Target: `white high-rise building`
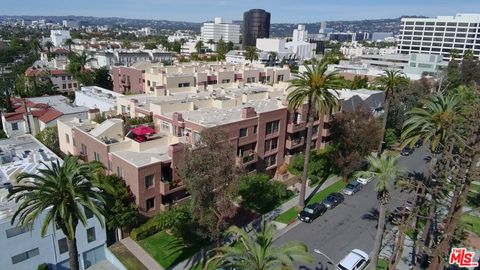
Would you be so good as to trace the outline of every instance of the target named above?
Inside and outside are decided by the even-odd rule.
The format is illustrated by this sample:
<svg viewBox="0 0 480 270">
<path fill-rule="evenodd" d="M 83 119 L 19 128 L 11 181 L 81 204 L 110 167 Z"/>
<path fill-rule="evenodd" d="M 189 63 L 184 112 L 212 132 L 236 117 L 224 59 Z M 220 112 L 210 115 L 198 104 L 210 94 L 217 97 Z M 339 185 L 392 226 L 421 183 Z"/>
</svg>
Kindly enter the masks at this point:
<svg viewBox="0 0 480 270">
<path fill-rule="evenodd" d="M 232 42 L 235 44 L 239 44 L 240 40 L 240 26 L 232 23 L 231 21 L 224 19 L 220 17 L 215 17 L 214 22 L 210 22 L 204 23 L 201 29 L 201 37 L 205 42 L 211 40 L 218 42 L 221 38 L 225 42 Z"/>
<path fill-rule="evenodd" d="M 55 47 L 63 46 L 64 45 L 64 41 L 71 38 L 70 33 L 70 31 L 66 30 L 51 30 L 51 32 L 50 37 L 52 42 Z"/>
<path fill-rule="evenodd" d="M 399 40 L 397 46 L 398 52 L 404 54 L 416 53 L 437 54 L 442 55 L 444 60 L 449 60 L 451 50 L 456 49 L 458 57 L 462 57 L 467 50 L 471 50 L 477 59 L 480 55 L 480 14 L 457 14 L 454 16 L 439 16 L 436 18 L 402 18 L 401 21 Z"/>
<path fill-rule="evenodd" d="M 316 44 L 307 42 L 308 38 L 308 31 L 305 29 L 305 25 L 298 25 L 297 29 L 293 30 L 292 41 L 285 44 L 286 48 L 294 53 L 297 57 L 297 58 L 302 60 L 307 59 L 311 59 L 315 54 Z"/>
<path fill-rule="evenodd" d="M 308 39 L 308 32 L 305 27 L 305 25 L 298 25 L 297 29 L 294 29 L 292 39 L 292 41 L 307 41 Z"/>
</svg>

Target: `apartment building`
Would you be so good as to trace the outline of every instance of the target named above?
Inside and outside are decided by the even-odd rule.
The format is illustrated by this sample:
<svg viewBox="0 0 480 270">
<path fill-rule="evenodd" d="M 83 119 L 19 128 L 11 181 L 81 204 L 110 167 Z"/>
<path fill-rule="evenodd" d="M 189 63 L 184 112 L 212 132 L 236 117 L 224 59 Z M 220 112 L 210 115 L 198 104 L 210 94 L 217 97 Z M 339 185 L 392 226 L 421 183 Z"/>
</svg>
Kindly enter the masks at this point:
<svg viewBox="0 0 480 270">
<path fill-rule="evenodd" d="M 449 61 L 451 50 L 456 50 L 458 57 L 461 58 L 467 50 L 471 50 L 477 59 L 480 55 L 480 14 L 457 14 L 454 16 L 439 16 L 436 18 L 401 18 L 400 33 L 397 46 L 399 53 L 405 54 L 416 53 L 437 54 L 443 56 L 443 60 Z"/>
<path fill-rule="evenodd" d="M 205 22 L 201 28 L 201 37 L 206 43 L 210 40 L 217 42 L 221 40 L 221 39 L 225 42 L 232 42 L 235 44 L 240 44 L 240 25 L 233 24 L 232 21 L 219 17 L 215 17 L 213 22 Z"/>
<path fill-rule="evenodd" d="M 41 169 L 45 168 L 43 163 L 48 164 L 52 161 L 62 160 L 30 135 L 23 135 L 13 138 L 0 140 L 0 250 L 0 269 L 32 270 L 43 264 L 47 264 L 50 269 L 69 269 L 69 255 L 65 234 L 53 226 L 49 226 L 45 236 L 41 236 L 41 226 L 46 213 L 42 213 L 39 219 L 28 227 L 18 227 L 17 223 L 11 224 L 11 219 L 19 204 L 12 200 L 7 199 L 10 189 L 16 185 L 16 176 L 21 173 L 37 173 Z M 79 224 L 76 231 L 76 235 L 79 258 L 80 269 L 85 269 L 106 259 L 106 236 L 105 227 L 102 227 L 98 219 L 91 212 L 86 212 L 87 220 L 86 226 Z"/>
<path fill-rule="evenodd" d="M 96 86 L 84 86 L 79 90 L 75 92 L 75 101 L 74 101 L 77 106 L 82 106 L 86 107 L 90 109 L 97 109 L 101 112 L 106 112 L 106 113 L 114 111 L 116 112 L 116 98 L 124 96 L 124 95 L 107 89 Z"/>
<path fill-rule="evenodd" d="M 192 62 L 186 63 L 182 63 L 171 66 L 165 66 L 161 63 L 139 62 L 130 67 L 114 67 L 112 70 L 112 77 L 115 92 L 139 94 L 140 93 L 152 93 L 156 91 L 164 92 L 164 95 L 175 92 L 183 92 L 190 88 L 210 88 L 227 87 L 233 85 L 242 85 L 246 83 L 274 83 L 286 81 L 290 80 L 290 72 L 288 67 L 265 67 L 261 65 L 247 64 L 215 63 Z"/>
<path fill-rule="evenodd" d="M 117 98 L 117 106 L 118 114 L 134 117 L 152 116 L 153 124 L 126 129 L 121 119 L 110 119 L 101 124 L 73 119 L 59 121 L 58 127 L 60 147 L 63 152 L 81 155 L 86 161 L 97 160 L 103 163 L 111 172 L 123 177 L 132 190 L 141 213 L 148 216 L 164 209 L 170 204 L 183 200 L 187 194 L 177 171 L 182 160 L 183 148 L 199 139 L 202 130 L 215 127 L 220 128 L 228 134 L 229 140 L 233 145 L 236 164 L 243 167 L 248 172 L 263 171 L 275 176 L 277 168 L 284 163 L 289 163 L 295 154 L 303 151 L 305 145 L 306 123 L 306 108 L 302 108 L 297 111 L 290 111 L 286 100 L 288 84 L 282 82 L 272 85 L 252 84 L 219 88 L 185 88 L 183 92 L 177 92 L 166 89 L 167 94 L 157 91 L 151 94 L 131 95 Z M 362 106 L 372 111 L 381 107 L 383 99 L 383 91 L 342 91 L 339 97 L 343 104 L 338 108 L 349 110 L 353 107 Z M 314 135 L 311 142 L 313 148 L 319 149 L 325 146 L 330 139 L 328 116 L 319 116 L 314 122 Z"/>
</svg>

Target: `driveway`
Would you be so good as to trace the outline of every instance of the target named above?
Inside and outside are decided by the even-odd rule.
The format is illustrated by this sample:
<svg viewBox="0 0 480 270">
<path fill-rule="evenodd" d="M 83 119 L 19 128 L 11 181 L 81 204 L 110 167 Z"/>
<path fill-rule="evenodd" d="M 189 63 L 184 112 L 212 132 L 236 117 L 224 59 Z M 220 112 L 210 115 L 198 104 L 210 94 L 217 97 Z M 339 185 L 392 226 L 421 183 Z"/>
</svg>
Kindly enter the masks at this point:
<svg viewBox="0 0 480 270">
<path fill-rule="evenodd" d="M 340 260 L 350 251 L 355 248 L 361 249 L 369 254 L 372 250 L 376 229 L 377 218 L 376 213 L 377 204 L 376 195 L 374 188 L 375 183 L 371 182 L 355 195 L 351 196 L 346 196 L 344 203 L 329 211 L 321 217 L 317 218 L 312 224 L 300 223 L 276 240 L 276 244 L 280 245 L 290 241 L 301 241 L 305 243 L 316 259 L 317 263 L 313 265 L 298 265 L 298 269 L 313 269 L 317 270 L 336 269 L 333 265 L 329 264 L 326 258 L 313 252 L 313 248 L 317 248 L 328 256 L 336 263 Z M 407 157 L 400 157 L 399 165 L 409 172 L 416 173 L 425 173 L 427 169 L 427 165 L 423 158 L 427 149 L 423 147 L 415 150 L 413 154 Z M 388 208 L 393 209 L 401 204 L 402 195 L 397 189 L 391 192 L 392 198 Z"/>
</svg>

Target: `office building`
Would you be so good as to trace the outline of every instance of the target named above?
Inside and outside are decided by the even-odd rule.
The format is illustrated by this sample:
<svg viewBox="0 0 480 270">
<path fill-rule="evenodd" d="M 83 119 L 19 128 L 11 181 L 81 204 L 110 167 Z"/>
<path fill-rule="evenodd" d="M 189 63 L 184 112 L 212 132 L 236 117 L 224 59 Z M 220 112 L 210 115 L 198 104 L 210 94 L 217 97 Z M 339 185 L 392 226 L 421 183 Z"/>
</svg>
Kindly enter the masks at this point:
<svg viewBox="0 0 480 270">
<path fill-rule="evenodd" d="M 256 38 L 270 38 L 270 17 L 271 17 L 270 13 L 264 10 L 260 9 L 252 9 L 244 13 L 243 20 L 243 47 L 256 46 Z"/>
<path fill-rule="evenodd" d="M 454 16 L 439 16 L 435 18 L 401 18 L 400 33 L 397 46 L 399 53 L 406 54 L 414 53 L 433 54 L 442 55 L 444 60 L 450 60 L 450 51 L 455 50 L 460 60 L 467 50 L 471 50 L 475 58 L 480 57 L 480 14 L 457 14 Z"/>
<path fill-rule="evenodd" d="M 71 38 L 70 33 L 70 31 L 66 30 L 51 30 L 51 32 L 50 37 L 51 41 L 55 47 L 63 46 L 65 41 L 66 40 Z"/>
<path fill-rule="evenodd" d="M 37 174 L 41 169 L 45 169 L 45 164 L 49 165 L 53 161 L 62 160 L 31 135 L 21 135 L 13 138 L 0 140 L 0 265 L 0 269 L 32 270 L 37 269 L 39 265 L 45 264 L 51 269 L 69 269 L 69 255 L 66 238 L 62 231 L 53 225 L 47 227 L 46 235 L 41 237 L 41 228 L 46 212 L 42 213 L 39 218 L 30 226 L 18 228 L 17 223 L 11 224 L 12 216 L 18 208 L 19 203 L 8 199 L 9 189 L 16 185 L 16 176 L 21 173 Z M 106 233 L 99 220 L 90 212 L 86 212 L 87 221 L 85 226 L 79 222 L 76 232 L 76 236 L 80 269 L 86 269 L 100 262 L 105 263 L 106 255 Z M 115 269 L 111 264 L 108 269 Z"/>
<path fill-rule="evenodd" d="M 235 44 L 240 44 L 240 25 L 232 24 L 232 22 L 224 19 L 220 17 L 216 17 L 213 22 L 205 22 L 201 28 L 201 37 L 205 43 L 211 40 L 215 42 L 221 41 L 221 39 L 225 42 L 232 42 Z"/>
</svg>

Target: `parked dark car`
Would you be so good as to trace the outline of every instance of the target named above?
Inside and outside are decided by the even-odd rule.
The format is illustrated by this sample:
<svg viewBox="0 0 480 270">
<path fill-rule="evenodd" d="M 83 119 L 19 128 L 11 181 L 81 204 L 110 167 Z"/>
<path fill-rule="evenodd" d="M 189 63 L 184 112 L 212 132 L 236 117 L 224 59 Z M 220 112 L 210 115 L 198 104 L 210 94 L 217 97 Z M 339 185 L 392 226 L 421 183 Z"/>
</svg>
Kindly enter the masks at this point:
<svg viewBox="0 0 480 270">
<path fill-rule="evenodd" d="M 419 140 L 415 143 L 414 147 L 417 148 L 421 147 L 423 144 L 423 140 Z"/>
<path fill-rule="evenodd" d="M 357 181 L 355 180 L 347 184 L 343 190 L 343 193 L 346 195 L 353 195 L 362 189 L 363 185 Z"/>
<path fill-rule="evenodd" d="M 400 154 L 403 156 L 408 156 L 412 154 L 414 150 L 415 149 L 413 149 L 409 147 L 404 147 L 406 148 L 403 148 Z"/>
<path fill-rule="evenodd" d="M 333 193 L 329 195 L 328 195 L 322 203 L 329 209 L 333 209 L 334 208 L 338 205 L 342 203 L 344 201 L 344 197 L 342 194 L 338 193 Z"/>
<path fill-rule="evenodd" d="M 307 205 L 298 215 L 298 219 L 302 221 L 307 223 L 311 223 L 313 220 L 322 215 L 327 211 L 327 207 L 324 205 L 320 203 L 313 203 L 315 204 Z"/>
</svg>

